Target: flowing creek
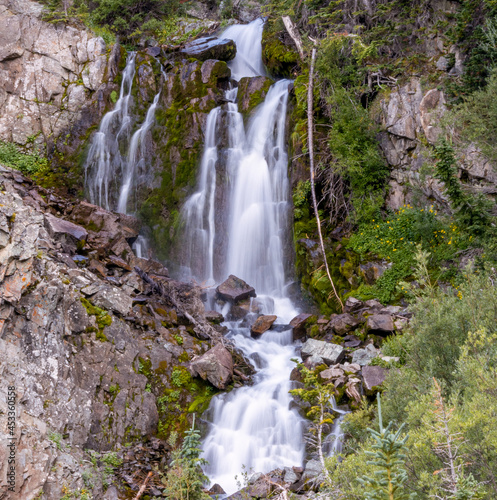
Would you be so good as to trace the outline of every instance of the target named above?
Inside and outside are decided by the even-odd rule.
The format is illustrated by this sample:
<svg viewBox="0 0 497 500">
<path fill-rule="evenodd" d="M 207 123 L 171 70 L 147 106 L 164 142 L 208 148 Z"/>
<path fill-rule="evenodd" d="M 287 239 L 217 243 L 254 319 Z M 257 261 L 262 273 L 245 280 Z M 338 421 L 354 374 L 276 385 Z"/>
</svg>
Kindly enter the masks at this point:
<svg viewBox="0 0 497 500">
<path fill-rule="evenodd" d="M 291 211 L 285 124 L 290 80 L 280 80 L 271 86 L 263 103 L 258 106 L 246 124 L 236 105 L 237 89 L 234 85 L 225 94 L 226 102 L 209 113 L 205 128 L 205 138 L 196 191 L 184 204 L 182 214 L 185 229 L 182 242 L 181 279 L 193 279 L 212 287 L 232 273 L 256 288 L 257 298 L 252 300 L 254 309 L 260 313 L 277 315 L 276 327 L 256 339 L 252 339 L 247 320 L 225 321 L 229 331 L 227 335 L 252 363 L 257 371 L 251 384 L 214 397 L 204 417 L 208 423 L 208 431 L 203 442 L 204 456 L 208 461 L 205 471 L 212 483 L 219 483 L 228 494 L 237 490 L 237 480 L 243 471 L 266 472 L 287 466 L 302 466 L 305 457 L 304 420 L 292 406 L 290 373 L 295 365 L 290 359 L 298 357 L 289 321 L 299 313 L 286 293 L 288 278 L 285 274 L 285 250 L 291 242 Z M 105 115 L 91 145 L 85 170 L 87 191 L 90 201 L 123 213 L 129 212 L 134 190 L 147 174 L 147 160 L 144 145 L 153 124 L 160 93 L 156 95 L 141 126 L 131 135 L 133 124 L 128 110 L 135 71 L 135 53 L 130 53 L 123 74 L 120 95 L 114 109 Z M 234 81 L 244 77 L 265 76 L 261 53 L 263 21 L 259 19 L 247 25 L 230 26 L 220 37 L 233 39 L 237 46 L 237 56 L 229 63 Z M 340 450 L 340 423 L 344 415 L 340 414 L 326 452 L 333 453 Z M 217 227 L 219 191 L 225 192 L 224 227 Z M 207 307 L 229 316 L 229 305 L 218 306 L 212 296 Z M 147 252 L 145 238 L 139 237 L 135 249 L 139 256 Z M 222 159 L 227 178 L 220 178 L 217 170 Z M 254 320 L 258 314 L 254 312 L 247 318 Z"/>
</svg>

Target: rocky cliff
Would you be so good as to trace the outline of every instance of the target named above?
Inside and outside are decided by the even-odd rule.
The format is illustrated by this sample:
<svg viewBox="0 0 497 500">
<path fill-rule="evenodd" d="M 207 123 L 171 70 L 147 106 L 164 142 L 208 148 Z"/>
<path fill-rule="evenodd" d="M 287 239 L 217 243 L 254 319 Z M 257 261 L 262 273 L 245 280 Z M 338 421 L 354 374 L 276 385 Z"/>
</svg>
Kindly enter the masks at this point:
<svg viewBox="0 0 497 500">
<path fill-rule="evenodd" d="M 110 92 L 119 88 L 112 82 L 117 75 L 121 55 L 119 46 L 108 47 L 101 37 L 97 37 L 86 29 L 59 22 L 54 24 L 44 21 L 44 7 L 38 3 L 27 0 L 2 0 L 0 7 L 0 23 L 2 27 L 0 38 L 0 140 L 12 142 L 30 149 L 39 149 L 55 160 L 63 161 L 65 156 L 75 152 L 87 135 L 89 129 L 98 123 L 107 106 Z"/>
<path fill-rule="evenodd" d="M 172 431 L 183 432 L 192 413 L 204 411 L 213 394 L 231 380 L 233 372 L 224 368 L 222 382 L 217 382 L 215 371 L 208 377 L 214 384 L 191 376 L 190 361 L 217 345 L 213 355 L 231 359 L 231 355 L 222 344 L 221 328 L 206 321 L 199 288 L 169 279 L 167 270 L 158 262 L 136 258 L 129 245 L 136 237 L 136 221 L 130 217 L 120 216 L 84 202 L 62 199 L 36 186 L 26 178 L 1 166 L 0 177 L 0 369 L 1 414 L 6 416 L 8 387 L 15 387 L 17 416 L 15 435 L 17 474 L 15 494 L 7 492 L 7 448 L 2 447 L 0 497 L 32 499 L 43 493 L 43 498 L 62 498 L 65 488 L 69 491 L 91 490 L 84 478 L 95 474 L 93 499 L 101 497 L 102 477 L 82 462 L 91 458 L 83 452 L 88 449 L 100 457 L 110 450 L 133 449 L 134 443 L 141 443 L 141 449 L 154 454 L 153 436 L 167 438 Z M 7 435 L 7 420 L 2 418 L 2 432 Z M 166 459 L 163 451 L 156 460 Z"/>
</svg>

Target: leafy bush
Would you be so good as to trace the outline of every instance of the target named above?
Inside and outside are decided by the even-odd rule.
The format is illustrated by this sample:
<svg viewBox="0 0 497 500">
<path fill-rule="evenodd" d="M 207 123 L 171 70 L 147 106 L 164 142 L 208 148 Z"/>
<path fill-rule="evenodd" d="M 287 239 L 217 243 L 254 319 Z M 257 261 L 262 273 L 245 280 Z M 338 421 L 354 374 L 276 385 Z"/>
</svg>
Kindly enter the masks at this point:
<svg viewBox="0 0 497 500">
<path fill-rule="evenodd" d="M 459 250 L 467 248 L 471 240 L 452 219 L 446 220 L 439 217 L 433 205 L 426 208 L 415 208 L 410 205 L 405 205 L 395 212 L 390 212 L 385 219 L 372 219 L 370 223 L 364 223 L 360 225 L 358 231 L 350 238 L 349 247 L 364 257 L 369 259 L 373 255 L 391 262 L 392 266 L 379 278 L 375 285 L 375 295 L 381 300 L 387 302 L 395 298 L 399 292 L 398 287 L 399 283 L 412 275 L 414 269 L 415 259 L 418 243 L 423 248 L 430 251 L 430 267 L 435 274 L 440 275 L 439 266 L 441 262 L 452 259 Z"/>
<path fill-rule="evenodd" d="M 37 173 L 40 173 L 48 168 L 48 160 L 37 153 L 24 153 L 19 147 L 12 143 L 8 143 L 0 140 L 0 163 L 8 167 L 18 170 L 26 175 L 33 175 Z"/>
</svg>

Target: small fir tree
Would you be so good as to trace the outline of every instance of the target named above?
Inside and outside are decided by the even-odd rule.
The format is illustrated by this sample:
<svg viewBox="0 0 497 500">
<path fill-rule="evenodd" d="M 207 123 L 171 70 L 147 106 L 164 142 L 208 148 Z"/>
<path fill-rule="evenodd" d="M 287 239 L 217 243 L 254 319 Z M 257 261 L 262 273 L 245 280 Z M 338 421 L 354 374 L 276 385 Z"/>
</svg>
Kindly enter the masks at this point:
<svg viewBox="0 0 497 500">
<path fill-rule="evenodd" d="M 370 500 L 410 500 L 415 498 L 415 494 L 406 492 L 405 485 L 407 481 L 407 474 L 404 468 L 407 435 L 401 437 L 404 424 L 395 432 L 391 429 L 392 423 L 391 421 L 386 428 L 383 428 L 380 396 L 379 392 L 377 398 L 378 402 L 379 432 L 370 428 L 367 428 L 374 440 L 372 447 L 374 451 L 366 451 L 367 455 L 370 457 L 369 464 L 377 466 L 378 468 L 373 477 L 364 476 L 360 481 L 366 488 L 365 495 L 365 499 Z"/>
<path fill-rule="evenodd" d="M 191 429 L 186 431 L 185 435 L 181 448 L 173 452 L 173 458 L 170 468 L 164 481 L 167 496 L 179 500 L 209 500 L 210 498 L 204 491 L 203 487 L 207 479 L 200 466 L 207 464 L 206 460 L 200 457 L 202 451 L 200 434 L 199 430 L 195 429 L 195 414 L 193 420 Z"/>
</svg>

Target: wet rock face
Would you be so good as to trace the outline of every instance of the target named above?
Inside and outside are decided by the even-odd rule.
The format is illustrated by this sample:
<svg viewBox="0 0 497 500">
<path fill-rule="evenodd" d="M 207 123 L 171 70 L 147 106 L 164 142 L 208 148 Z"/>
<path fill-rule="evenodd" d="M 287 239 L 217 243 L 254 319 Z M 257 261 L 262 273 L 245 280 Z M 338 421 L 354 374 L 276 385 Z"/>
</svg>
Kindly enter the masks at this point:
<svg viewBox="0 0 497 500">
<path fill-rule="evenodd" d="M 238 87 L 238 107 L 240 112 L 247 115 L 258 105 L 263 102 L 271 85 L 274 83 L 272 79 L 262 76 L 257 77 L 245 77 L 240 79 Z"/>
<path fill-rule="evenodd" d="M 0 139 L 26 145 L 28 137 L 34 137 L 35 144 L 42 145 L 47 137 L 56 138 L 66 133 L 80 121 L 88 120 L 84 109 L 91 105 L 95 107 L 97 120 L 99 114 L 97 102 L 103 98 L 101 94 L 106 88 L 105 78 L 115 74 L 115 69 L 110 66 L 105 42 L 86 31 L 62 23 L 52 24 L 42 20 L 43 6 L 29 0 L 21 0 L 14 2 L 3 2 L 0 14 L 0 82 Z"/>
<path fill-rule="evenodd" d="M 186 58 L 194 58 L 203 61 L 210 59 L 214 59 L 224 61 L 231 61 L 236 55 L 236 45 L 232 40 L 224 39 L 219 39 L 216 37 L 206 37 L 204 38 L 200 38 L 190 43 L 186 44 L 184 48 L 179 51 L 179 55 L 183 56 Z"/>
</svg>

